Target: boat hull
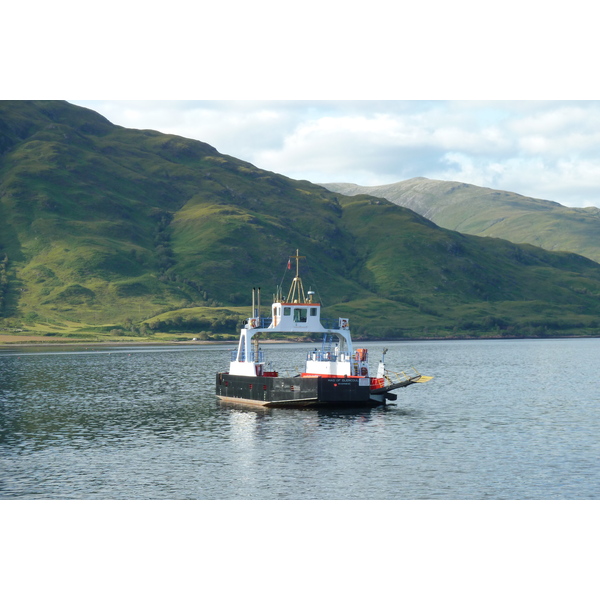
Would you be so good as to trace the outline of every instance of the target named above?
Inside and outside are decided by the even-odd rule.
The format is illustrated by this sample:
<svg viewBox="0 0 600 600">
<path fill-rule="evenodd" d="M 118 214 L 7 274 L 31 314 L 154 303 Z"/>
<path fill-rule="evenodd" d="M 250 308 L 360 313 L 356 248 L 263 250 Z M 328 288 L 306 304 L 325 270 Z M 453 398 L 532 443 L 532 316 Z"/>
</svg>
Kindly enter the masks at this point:
<svg viewBox="0 0 600 600">
<path fill-rule="evenodd" d="M 220 400 L 269 407 L 321 407 L 376 406 L 385 403 L 385 397 L 381 395 L 381 400 L 373 400 L 370 395 L 369 379 L 365 378 L 351 377 L 331 377 L 327 376 L 311 377 L 281 377 L 233 375 L 226 373 L 218 373 L 216 379 L 216 394 Z"/>
</svg>

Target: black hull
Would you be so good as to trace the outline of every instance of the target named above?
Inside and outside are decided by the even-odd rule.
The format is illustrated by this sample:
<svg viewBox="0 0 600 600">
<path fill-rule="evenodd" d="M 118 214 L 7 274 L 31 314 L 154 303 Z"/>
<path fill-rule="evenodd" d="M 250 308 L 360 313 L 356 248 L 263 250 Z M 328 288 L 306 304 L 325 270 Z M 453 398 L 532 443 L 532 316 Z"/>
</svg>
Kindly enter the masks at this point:
<svg viewBox="0 0 600 600">
<path fill-rule="evenodd" d="M 377 406 L 385 403 L 385 397 L 381 395 L 381 401 L 370 399 L 370 387 L 367 380 L 358 378 L 328 377 L 256 377 L 218 373 L 216 377 L 216 394 L 221 400 L 267 407 L 300 407 L 304 408 L 333 407 L 358 407 Z"/>
</svg>

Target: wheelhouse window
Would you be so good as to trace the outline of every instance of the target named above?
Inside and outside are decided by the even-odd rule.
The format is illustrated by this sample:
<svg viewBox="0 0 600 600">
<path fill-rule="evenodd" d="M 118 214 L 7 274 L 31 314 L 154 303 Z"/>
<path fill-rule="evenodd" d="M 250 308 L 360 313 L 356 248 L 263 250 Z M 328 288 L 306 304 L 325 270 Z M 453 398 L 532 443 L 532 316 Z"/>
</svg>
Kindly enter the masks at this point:
<svg viewBox="0 0 600 600">
<path fill-rule="evenodd" d="M 291 308 L 289 307 L 284 307 L 284 313 L 283 311 L 284 316 L 290 316 L 291 314 Z"/>
<path fill-rule="evenodd" d="M 317 308 L 315 307 L 311 307 L 310 310 L 310 316 L 313 317 L 317 316 Z"/>
<path fill-rule="evenodd" d="M 300 323 L 305 323 L 307 320 L 307 309 L 303 308 L 295 308 L 294 311 L 294 321 Z"/>
</svg>

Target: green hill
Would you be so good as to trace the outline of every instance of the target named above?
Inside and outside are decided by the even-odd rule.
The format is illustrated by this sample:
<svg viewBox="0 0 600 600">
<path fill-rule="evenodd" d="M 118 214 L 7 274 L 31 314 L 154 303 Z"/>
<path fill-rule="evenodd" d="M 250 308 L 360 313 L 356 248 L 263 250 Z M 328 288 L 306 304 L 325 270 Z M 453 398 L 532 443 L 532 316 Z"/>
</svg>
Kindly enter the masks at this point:
<svg viewBox="0 0 600 600">
<path fill-rule="evenodd" d="M 286 262 L 297 247 L 306 258 L 302 273 L 305 284 L 316 290 L 328 314 L 349 316 L 358 334 L 389 337 L 422 336 L 600 334 L 600 265 L 579 256 L 446 231 L 412 211 L 371 196 L 346 197 L 305 181 L 296 181 L 220 153 L 205 143 L 147 130 L 134 130 L 116 126 L 93 111 L 57 101 L 0 102 L 0 328 L 27 327 L 31 331 L 94 333 L 143 331 L 233 333 L 249 302 L 251 287 L 261 286 L 265 306 L 279 283 L 289 284 Z"/>
<path fill-rule="evenodd" d="M 348 183 L 336 183 L 322 184 L 329 190 L 346 195 L 367 194 L 386 199 L 419 213 L 442 227 L 474 235 L 502 238 L 517 243 L 529 243 L 545 249 L 574 252 L 600 263 L 600 209 L 595 207 L 581 208 L 570 208 L 554 202 L 526 197 L 515 193 L 495 190 L 457 182 L 431 180 L 424 178 L 415 178 L 401 182 L 378 186 L 360 186 Z"/>
</svg>

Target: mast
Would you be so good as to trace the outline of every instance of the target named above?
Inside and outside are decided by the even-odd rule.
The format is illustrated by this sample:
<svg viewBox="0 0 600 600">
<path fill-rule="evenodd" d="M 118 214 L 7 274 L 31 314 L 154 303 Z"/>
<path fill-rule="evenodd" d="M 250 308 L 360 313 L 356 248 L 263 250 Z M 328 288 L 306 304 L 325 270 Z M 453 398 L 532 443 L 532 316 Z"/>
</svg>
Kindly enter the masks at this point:
<svg viewBox="0 0 600 600">
<path fill-rule="evenodd" d="M 302 281 L 299 275 L 299 260 L 307 257 L 299 255 L 299 251 L 297 248 L 296 255 L 290 256 L 290 260 L 295 258 L 296 264 L 296 275 L 292 282 L 288 296 L 286 300 L 289 303 L 306 303 L 306 298 L 303 286 Z"/>
</svg>

